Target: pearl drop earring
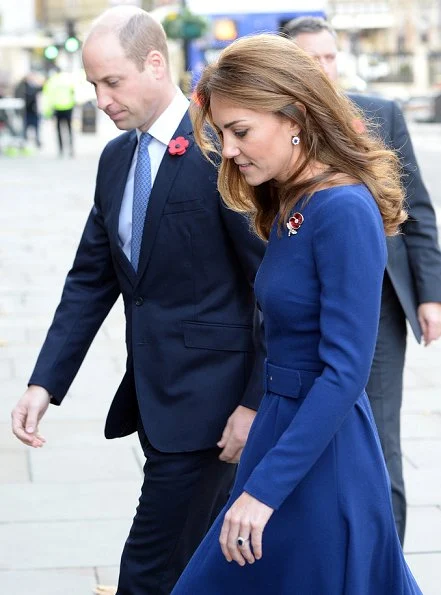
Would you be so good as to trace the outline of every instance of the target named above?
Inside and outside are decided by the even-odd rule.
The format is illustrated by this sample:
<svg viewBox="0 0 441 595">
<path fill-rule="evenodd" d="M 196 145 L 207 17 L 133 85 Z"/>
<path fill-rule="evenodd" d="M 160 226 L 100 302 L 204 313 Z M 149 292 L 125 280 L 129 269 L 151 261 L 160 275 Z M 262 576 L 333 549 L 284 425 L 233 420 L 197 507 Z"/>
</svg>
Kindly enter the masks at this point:
<svg viewBox="0 0 441 595">
<path fill-rule="evenodd" d="M 299 136 L 295 135 L 296 136 L 293 136 L 291 141 L 293 145 L 298 145 L 300 143 L 300 139 Z"/>
</svg>

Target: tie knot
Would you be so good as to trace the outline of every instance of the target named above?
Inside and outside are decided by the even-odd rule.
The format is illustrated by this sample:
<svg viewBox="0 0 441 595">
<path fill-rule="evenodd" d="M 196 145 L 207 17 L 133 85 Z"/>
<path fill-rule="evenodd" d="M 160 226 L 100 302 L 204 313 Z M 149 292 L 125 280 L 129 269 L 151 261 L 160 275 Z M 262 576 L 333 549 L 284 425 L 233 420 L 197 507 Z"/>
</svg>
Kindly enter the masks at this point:
<svg viewBox="0 0 441 595">
<path fill-rule="evenodd" d="M 140 134 L 139 143 L 139 150 L 145 150 L 148 146 L 153 137 L 148 133 L 144 132 Z"/>
</svg>

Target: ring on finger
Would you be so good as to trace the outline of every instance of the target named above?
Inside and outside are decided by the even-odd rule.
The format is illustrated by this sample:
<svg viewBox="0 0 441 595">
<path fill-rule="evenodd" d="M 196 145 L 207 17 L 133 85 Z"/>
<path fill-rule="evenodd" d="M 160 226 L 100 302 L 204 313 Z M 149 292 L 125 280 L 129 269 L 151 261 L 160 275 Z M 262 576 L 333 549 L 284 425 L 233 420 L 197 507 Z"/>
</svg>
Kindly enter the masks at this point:
<svg viewBox="0 0 441 595">
<path fill-rule="evenodd" d="M 240 536 L 239 535 L 236 541 L 238 547 L 242 547 L 246 544 L 245 543 L 249 541 L 249 538 L 245 538 Z"/>
</svg>

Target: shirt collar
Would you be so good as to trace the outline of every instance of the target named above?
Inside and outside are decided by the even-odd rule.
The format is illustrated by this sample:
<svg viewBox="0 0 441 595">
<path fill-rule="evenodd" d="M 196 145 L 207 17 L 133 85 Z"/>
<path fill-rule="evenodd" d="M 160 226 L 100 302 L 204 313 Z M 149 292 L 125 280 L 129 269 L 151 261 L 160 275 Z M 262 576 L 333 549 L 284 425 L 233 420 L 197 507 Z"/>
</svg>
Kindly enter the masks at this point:
<svg viewBox="0 0 441 595">
<path fill-rule="evenodd" d="M 148 131 L 149 134 L 154 138 L 165 145 L 168 145 L 181 121 L 188 109 L 189 101 L 178 87 L 176 87 L 176 93 L 170 104 L 168 106 L 152 125 Z M 138 141 L 141 133 L 140 129 L 136 129 Z"/>
</svg>

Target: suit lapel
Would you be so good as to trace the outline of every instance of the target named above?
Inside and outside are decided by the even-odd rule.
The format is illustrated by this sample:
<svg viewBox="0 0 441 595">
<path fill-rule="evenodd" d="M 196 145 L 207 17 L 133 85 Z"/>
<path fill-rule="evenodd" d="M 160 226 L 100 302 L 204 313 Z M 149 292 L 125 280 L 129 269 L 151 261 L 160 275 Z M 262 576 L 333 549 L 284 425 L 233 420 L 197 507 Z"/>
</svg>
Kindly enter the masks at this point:
<svg viewBox="0 0 441 595">
<path fill-rule="evenodd" d="M 180 168 L 184 165 L 187 155 L 170 155 L 167 148 L 166 150 L 153 185 L 149 201 L 143 235 L 138 271 L 138 280 L 142 277 L 148 265 L 157 232 L 160 224 L 160 220 L 171 189 L 173 185 Z M 190 151 L 194 142 L 191 122 L 187 112 L 186 113 L 173 137 L 183 136 L 190 142 L 186 152 Z"/>
<path fill-rule="evenodd" d="M 118 233 L 120 211 L 125 188 L 134 153 L 137 143 L 136 131 L 132 130 L 124 143 L 118 151 L 111 177 L 110 178 L 109 187 L 113 197 L 111 202 L 112 206 L 111 220 L 110 223 L 111 241 L 115 243 L 117 248 L 116 252 L 119 263 L 133 284 L 136 282 L 136 274 L 130 262 L 124 253 L 120 245 Z"/>
</svg>

